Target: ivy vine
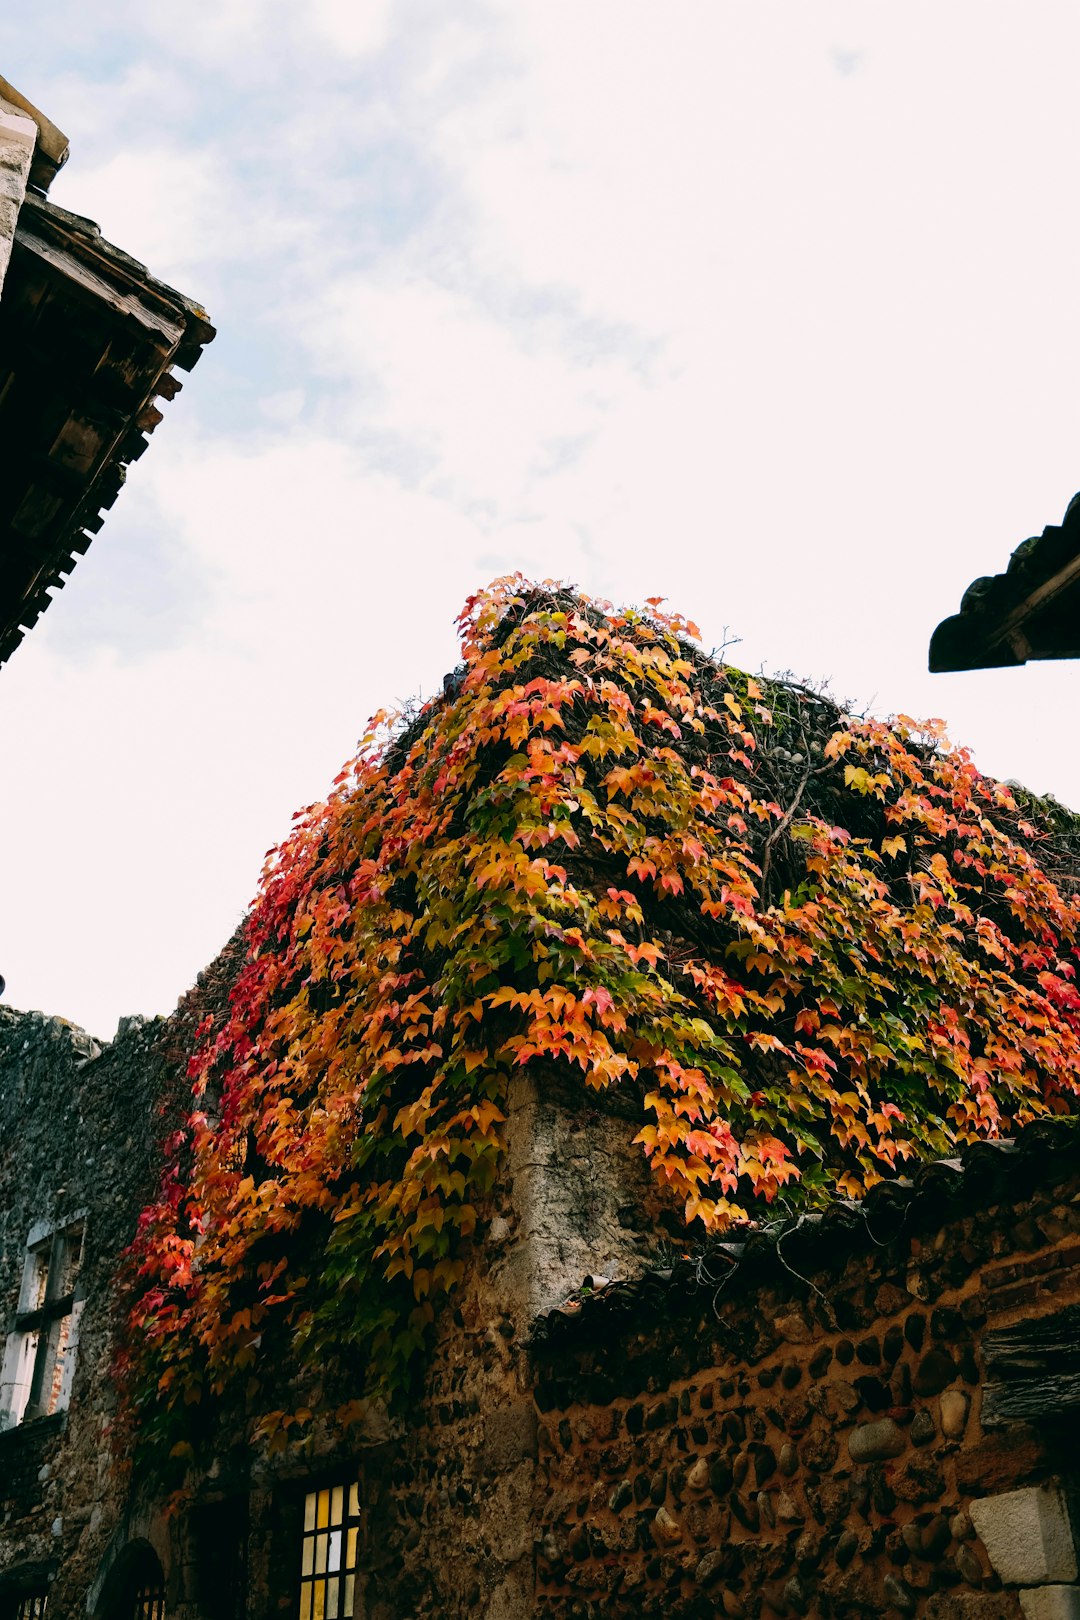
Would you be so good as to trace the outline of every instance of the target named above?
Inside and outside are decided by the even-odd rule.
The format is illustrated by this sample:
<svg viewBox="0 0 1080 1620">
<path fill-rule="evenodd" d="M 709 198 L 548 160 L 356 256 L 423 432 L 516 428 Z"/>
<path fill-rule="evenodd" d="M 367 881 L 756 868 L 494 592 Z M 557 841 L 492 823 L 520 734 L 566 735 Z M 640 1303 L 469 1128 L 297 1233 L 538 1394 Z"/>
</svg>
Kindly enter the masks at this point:
<svg viewBox="0 0 1080 1620">
<path fill-rule="evenodd" d="M 188 1456 L 191 1409 L 245 1408 L 273 1446 L 301 1431 L 311 1412 L 267 1405 L 281 1366 L 317 1366 L 330 1387 L 395 1395 L 407 1389 L 440 1301 L 454 1290 L 501 1161 L 509 1078 L 524 1067 L 557 1065 L 577 1076 L 584 1093 L 625 1088 L 641 1109 L 636 1141 L 693 1234 L 717 1233 L 780 1197 L 793 1209 L 860 1194 L 912 1158 L 947 1154 L 961 1141 L 1008 1132 L 1038 1114 L 1071 1110 L 1080 1091 L 1080 1000 L 1075 987 L 1080 846 L 1074 819 L 987 778 L 931 724 L 852 718 L 806 687 L 751 678 L 704 655 L 691 624 L 650 601 L 645 612 L 624 611 L 512 577 L 470 600 L 460 618 L 464 666 L 402 731 L 380 716 L 325 803 L 307 809 L 268 860 L 227 1013 L 204 1023 L 191 1065 L 194 1111 L 171 1143 L 160 1199 L 144 1213 L 129 1259 L 130 1316 L 122 1372 L 144 1444 Z"/>
</svg>

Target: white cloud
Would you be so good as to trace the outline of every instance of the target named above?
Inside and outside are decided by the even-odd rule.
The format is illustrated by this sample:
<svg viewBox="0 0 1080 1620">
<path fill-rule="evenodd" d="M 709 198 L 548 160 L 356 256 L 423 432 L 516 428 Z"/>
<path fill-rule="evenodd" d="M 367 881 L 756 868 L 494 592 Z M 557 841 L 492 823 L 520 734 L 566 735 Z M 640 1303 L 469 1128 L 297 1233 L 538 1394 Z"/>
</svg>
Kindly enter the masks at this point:
<svg viewBox="0 0 1080 1620">
<path fill-rule="evenodd" d="M 210 150 L 153 145 L 138 151 L 121 151 L 100 164 L 66 174 L 64 190 L 55 192 L 56 200 L 96 220 L 106 237 L 149 265 L 158 279 L 186 284 L 197 278 L 207 259 L 223 252 L 230 257 L 236 250 L 242 225 L 236 216 L 236 195 Z"/>
<path fill-rule="evenodd" d="M 598 429 L 604 414 L 636 383 L 630 367 L 622 358 L 598 357 L 578 362 L 542 323 L 513 322 L 485 309 L 476 297 L 470 298 L 427 280 L 389 283 L 346 278 L 333 286 L 310 314 L 304 330 L 319 365 L 335 378 L 355 380 L 349 423 L 357 432 L 379 428 L 409 445 L 423 467 L 427 488 L 439 488 L 455 503 L 481 502 L 497 517 L 511 516 L 550 467 L 569 457 Z"/>
<path fill-rule="evenodd" d="M 326 44 L 352 58 L 366 55 L 382 48 L 387 40 L 394 9 L 391 0 L 310 0 L 305 9 L 311 26 Z"/>
</svg>

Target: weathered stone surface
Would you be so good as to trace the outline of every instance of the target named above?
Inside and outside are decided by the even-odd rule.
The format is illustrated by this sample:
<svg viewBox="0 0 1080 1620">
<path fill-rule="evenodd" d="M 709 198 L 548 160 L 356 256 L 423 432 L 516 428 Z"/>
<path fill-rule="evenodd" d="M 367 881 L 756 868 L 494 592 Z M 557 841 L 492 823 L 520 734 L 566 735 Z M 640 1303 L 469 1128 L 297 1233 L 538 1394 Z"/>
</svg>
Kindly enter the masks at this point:
<svg viewBox="0 0 1080 1620">
<path fill-rule="evenodd" d="M 965 1543 L 958 1548 L 955 1557 L 956 1566 L 964 1580 L 970 1585 L 976 1587 L 981 1585 L 985 1577 L 984 1569 L 973 1546 Z"/>
<path fill-rule="evenodd" d="M 860 1425 L 851 1431 L 848 1437 L 848 1449 L 853 1462 L 866 1463 L 897 1457 L 906 1449 L 907 1442 L 903 1432 L 892 1418 L 884 1418 L 873 1422 Z"/>
<path fill-rule="evenodd" d="M 1004 1583 L 1017 1586 L 1075 1582 L 1077 1574 L 1077 1555 L 1063 1494 L 1056 1485 L 1043 1485 L 972 1500 L 969 1511 L 977 1533 L 984 1545 L 993 1568 Z"/>
<path fill-rule="evenodd" d="M 943 1553 L 953 1538 L 954 1532 L 945 1516 L 941 1514 L 937 1514 L 921 1528 L 921 1554 L 928 1559 L 935 1559 Z"/>
<path fill-rule="evenodd" d="M 671 1545 L 677 1543 L 683 1539 L 683 1528 L 670 1514 L 665 1507 L 661 1506 L 657 1511 L 652 1522 L 654 1534 L 659 1542 Z"/>
<path fill-rule="evenodd" d="M 898 1576 L 888 1574 L 884 1577 L 883 1586 L 885 1601 L 902 1614 L 915 1614 L 917 1606 L 917 1600 L 910 1587 Z"/>
<path fill-rule="evenodd" d="M 915 1415 L 911 1425 L 910 1434 L 913 1445 L 922 1447 L 930 1443 L 936 1436 L 936 1430 L 932 1416 L 926 1409 L 920 1409 Z"/>
<path fill-rule="evenodd" d="M 797 1575 L 792 1575 L 783 1587 L 783 1598 L 793 1611 L 799 1615 L 807 1615 L 811 1601 L 809 1591 Z"/>
<path fill-rule="evenodd" d="M 922 1554 L 923 1544 L 921 1528 L 916 1522 L 912 1521 L 902 1527 L 900 1532 L 901 1540 L 909 1552 L 918 1556 Z"/>
<path fill-rule="evenodd" d="M 956 1377 L 956 1366 L 950 1354 L 941 1348 L 935 1348 L 927 1353 L 920 1362 L 913 1376 L 913 1389 L 917 1395 L 925 1397 L 940 1393 Z"/>
<path fill-rule="evenodd" d="M 931 1596 L 926 1603 L 925 1612 L 926 1620 L 1020 1620 L 1021 1611 L 1017 1597 L 1014 1593 L 998 1592 L 992 1594 L 940 1592 Z"/>
<path fill-rule="evenodd" d="M 629 1192 L 640 1196 L 646 1180 L 627 1153 L 626 1122 L 614 1114 L 597 1114 L 592 1122 L 591 1151 L 585 1160 L 580 1151 L 580 1121 L 574 1112 L 560 1106 L 557 1082 L 539 1084 L 529 1071 L 516 1074 L 508 1096 L 507 1166 L 514 1206 L 524 1213 L 517 1240 L 499 1260 L 493 1272 L 512 1307 L 511 1316 L 516 1332 L 524 1338 L 539 1312 L 558 1305 L 589 1276 L 621 1277 L 642 1269 L 642 1259 L 635 1235 L 619 1224 L 618 1209 L 627 1205 Z"/>
<path fill-rule="evenodd" d="M 532 1400 L 511 1407 L 492 1409 L 485 1415 L 482 1465 L 493 1470 L 502 1470 L 535 1455 L 537 1440 L 537 1415 Z"/>
<path fill-rule="evenodd" d="M 37 133 L 34 121 L 13 109 L 7 110 L 0 108 L 0 287 L 2 287 L 9 260 L 20 207 L 25 194 Z"/>
<path fill-rule="evenodd" d="M 938 1453 L 924 1451 L 911 1456 L 902 1467 L 897 1468 L 891 1477 L 896 1498 L 916 1505 L 939 1500 L 945 1489 L 945 1476 Z"/>
<path fill-rule="evenodd" d="M 775 1506 L 776 1517 L 781 1523 L 790 1524 L 803 1524 L 805 1516 L 792 1495 L 787 1491 L 781 1491 L 777 1494 Z"/>
<path fill-rule="evenodd" d="M 921 1312 L 916 1311 L 909 1314 L 905 1319 L 903 1329 L 904 1335 L 909 1345 L 916 1351 L 921 1350 L 924 1341 L 925 1327 L 925 1318 Z"/>
<path fill-rule="evenodd" d="M 774 1320 L 774 1326 L 777 1333 L 783 1340 L 795 1344 L 804 1344 L 811 1341 L 812 1331 L 804 1313 L 800 1310 L 794 1310 L 787 1314 L 777 1316 Z"/>
<path fill-rule="evenodd" d="M 1019 1595 L 1021 1610 L 1026 1620 L 1080 1620 L 1080 1586 L 1057 1584 L 1021 1591 Z"/>
<path fill-rule="evenodd" d="M 961 1437 L 965 1431 L 970 1403 L 970 1398 L 965 1392 L 957 1390 L 947 1390 L 941 1395 L 939 1403 L 941 1430 L 946 1437 L 954 1439 Z"/>
<path fill-rule="evenodd" d="M 727 1556 L 725 1550 L 718 1548 L 714 1548 L 705 1554 L 696 1566 L 695 1577 L 697 1584 L 707 1589 L 713 1585 L 724 1574 Z"/>
<path fill-rule="evenodd" d="M 982 1496 L 1037 1480 L 1046 1473 L 1046 1443 L 1043 1435 L 1026 1425 L 1017 1424 L 1004 1431 L 987 1436 L 980 1441 L 961 1450 L 957 1458 L 957 1483 L 961 1493 Z"/>
</svg>

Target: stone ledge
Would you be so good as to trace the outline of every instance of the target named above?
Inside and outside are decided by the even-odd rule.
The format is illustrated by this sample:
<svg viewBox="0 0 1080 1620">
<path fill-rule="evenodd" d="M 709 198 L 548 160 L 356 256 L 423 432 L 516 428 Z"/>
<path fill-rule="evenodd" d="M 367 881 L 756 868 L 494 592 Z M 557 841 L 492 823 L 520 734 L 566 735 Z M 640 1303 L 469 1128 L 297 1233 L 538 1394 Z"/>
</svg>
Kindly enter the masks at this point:
<svg viewBox="0 0 1080 1620">
<path fill-rule="evenodd" d="M 63 1433 L 67 1425 L 67 1410 L 26 1421 L 0 1432 L 0 1454 L 46 1444 L 53 1438 Z"/>
<path fill-rule="evenodd" d="M 1040 1586 L 1020 1593 L 1020 1604 L 1025 1620 L 1080 1620 L 1080 1585 L 1055 1585 Z"/>
<path fill-rule="evenodd" d="M 1073 1582 L 1077 1576 L 1077 1558 L 1068 1514 L 1061 1491 L 1054 1483 L 972 1500 L 968 1511 L 993 1567 L 1003 1583 L 1020 1587 Z"/>
</svg>

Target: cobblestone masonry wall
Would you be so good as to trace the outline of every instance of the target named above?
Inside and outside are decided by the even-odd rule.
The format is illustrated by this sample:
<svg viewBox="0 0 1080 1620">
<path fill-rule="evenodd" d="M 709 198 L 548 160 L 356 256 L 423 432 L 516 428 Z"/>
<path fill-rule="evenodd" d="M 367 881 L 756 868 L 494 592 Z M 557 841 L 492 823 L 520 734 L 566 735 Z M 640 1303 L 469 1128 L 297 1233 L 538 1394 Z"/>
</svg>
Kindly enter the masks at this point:
<svg viewBox="0 0 1080 1620">
<path fill-rule="evenodd" d="M 987 1209 L 899 1211 L 899 1234 L 863 1232 L 862 1243 L 827 1256 L 793 1246 L 784 1257 L 809 1285 L 775 1262 L 714 1292 L 642 1291 L 616 1314 L 588 1295 L 574 1316 L 550 1319 L 554 1333 L 538 1352 L 537 1613 L 551 1620 L 626 1617 L 921 1617 L 934 1620 L 1010 1620 L 1021 1613 L 1017 1593 L 1003 1589 L 972 1526 L 970 1501 L 1050 1478 L 1080 1481 L 1080 1443 L 1066 1419 L 1040 1431 L 1022 1424 L 987 1433 L 980 1424 L 983 1332 L 1080 1298 L 1080 1170 L 1072 1154 L 1003 1203 Z"/>
<path fill-rule="evenodd" d="M 300 1508 L 311 1484 L 360 1476 L 365 1505 L 361 1612 L 371 1620 L 476 1615 L 503 1620 L 532 1612 L 534 1584 L 536 1417 L 526 1343 L 536 1312 L 553 1307 L 580 1281 L 582 1266 L 597 1259 L 610 1277 L 634 1276 L 656 1259 L 655 1215 L 640 1155 L 627 1153 L 633 1125 L 616 1114 L 571 1107 L 555 1085 L 542 1094 L 524 1078 L 513 1089 L 506 1173 L 469 1259 L 468 1277 L 454 1308 L 443 1313 L 426 1376 L 412 1412 L 391 1425 L 377 1407 L 347 1447 L 318 1433 L 302 1456 L 271 1459 L 248 1452 L 223 1432 L 217 1460 L 195 1482 L 191 1511 L 169 1515 L 151 1480 L 135 1489 L 112 1455 L 114 1292 L 118 1261 L 159 1175 L 159 1147 L 173 1110 L 186 1106 L 185 1058 L 194 1025 L 229 978 L 228 953 L 172 1019 L 128 1022 L 114 1043 L 101 1045 L 64 1020 L 0 1009 L 0 1299 L 11 1331 L 29 1230 L 38 1222 L 62 1224 L 85 1210 L 86 1242 L 81 1284 L 87 1299 L 69 1412 L 0 1432 L 0 1608 L 13 1587 L 48 1587 L 52 1617 L 99 1612 L 117 1556 L 134 1540 L 153 1545 L 164 1567 L 169 1620 L 265 1620 L 292 1613 L 296 1603 Z M 296 1404 L 321 1406 L 319 1368 L 295 1368 Z"/>
<path fill-rule="evenodd" d="M 585 1266 L 614 1277 L 633 1278 L 657 1260 L 656 1207 L 640 1152 L 630 1147 L 634 1125 L 619 1113 L 584 1107 L 554 1081 L 544 1088 L 523 1077 L 511 1090 L 506 1175 L 469 1261 L 467 1280 L 456 1306 L 442 1318 L 429 1372 L 411 1424 L 383 1456 L 362 1458 L 368 1520 L 364 1620 L 517 1620 L 534 1612 L 538 1427 L 528 1341 L 537 1312 L 550 1309 L 580 1283 Z"/>
<path fill-rule="evenodd" d="M 160 1142 L 168 1126 L 164 1108 L 179 1095 L 178 1077 L 184 1074 L 183 1048 L 200 1010 L 194 997 L 170 1020 L 125 1020 L 115 1042 L 100 1044 L 64 1019 L 0 1008 L 0 1331 L 12 1331 L 29 1231 L 38 1222 L 61 1225 L 84 1213 L 85 1241 L 79 1284 L 85 1298 L 70 1406 L 66 1412 L 0 1432 L 0 1607 L 11 1584 L 50 1585 L 50 1616 L 86 1613 L 86 1599 L 113 1541 L 127 1537 L 128 1483 L 109 1442 L 117 1402 L 111 1373 L 113 1288 L 120 1254 L 133 1235 L 137 1215 L 158 1183 Z"/>
<path fill-rule="evenodd" d="M 61 1020 L 0 1010 L 0 1290 L 6 1331 L 13 1325 L 29 1231 L 38 1222 L 62 1224 L 85 1210 L 87 1243 L 80 1282 L 87 1293 L 70 1412 L 21 1426 L 0 1434 L 0 1575 L 50 1573 L 63 1566 L 78 1581 L 95 1564 L 119 1511 L 120 1485 L 110 1472 L 106 1436 L 113 1413 L 108 1368 L 111 1340 L 101 1302 L 109 1295 L 119 1251 L 130 1237 L 133 1211 L 152 1183 L 158 1128 L 154 1076 L 143 1029 L 134 1023 L 114 1046 L 103 1050 L 81 1031 Z"/>
</svg>

